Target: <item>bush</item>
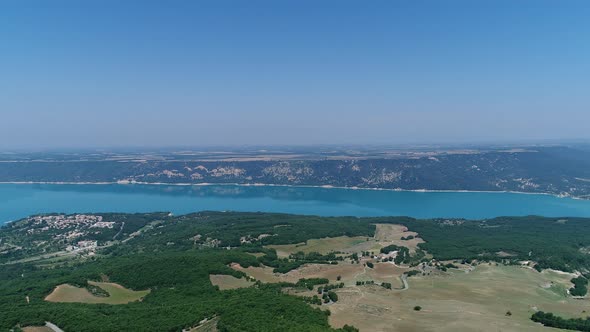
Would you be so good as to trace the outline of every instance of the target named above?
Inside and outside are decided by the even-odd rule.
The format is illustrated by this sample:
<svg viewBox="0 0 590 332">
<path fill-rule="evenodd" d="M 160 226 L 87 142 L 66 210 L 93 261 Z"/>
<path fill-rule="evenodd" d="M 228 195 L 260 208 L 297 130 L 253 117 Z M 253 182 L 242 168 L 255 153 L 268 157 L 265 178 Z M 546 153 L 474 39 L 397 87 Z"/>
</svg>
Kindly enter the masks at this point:
<svg viewBox="0 0 590 332">
<path fill-rule="evenodd" d="M 570 294 L 573 296 L 584 296 L 588 293 L 587 292 L 588 279 L 582 276 L 579 277 L 571 279 L 571 281 L 574 285 L 574 287 L 570 288 Z"/>
<path fill-rule="evenodd" d="M 338 296 L 335 292 L 331 291 L 329 291 L 328 294 L 329 299 L 333 302 L 337 302 L 338 300 Z"/>
</svg>

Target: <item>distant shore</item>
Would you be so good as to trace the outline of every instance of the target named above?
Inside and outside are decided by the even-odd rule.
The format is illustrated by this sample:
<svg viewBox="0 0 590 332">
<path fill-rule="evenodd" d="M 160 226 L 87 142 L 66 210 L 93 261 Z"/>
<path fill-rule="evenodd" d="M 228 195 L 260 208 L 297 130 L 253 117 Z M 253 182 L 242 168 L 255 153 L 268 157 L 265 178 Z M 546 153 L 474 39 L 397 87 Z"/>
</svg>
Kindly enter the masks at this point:
<svg viewBox="0 0 590 332">
<path fill-rule="evenodd" d="M 579 200 L 585 200 L 589 198 L 566 195 L 542 192 L 529 192 L 501 190 L 455 190 L 433 189 L 413 189 L 391 188 L 367 187 L 356 187 L 358 186 L 347 187 L 328 185 L 300 185 L 278 184 L 256 183 L 178 183 L 156 182 L 150 182 L 130 181 L 122 180 L 124 181 L 102 182 L 62 182 L 40 181 L 12 181 L 4 182 L 0 181 L 0 184 L 8 184 L 23 185 L 27 184 L 66 185 L 146 185 L 169 186 L 227 186 L 250 187 L 276 187 L 299 188 L 343 189 L 348 190 L 388 191 L 402 192 L 449 193 L 505 193 L 535 195 L 544 195 L 553 196 L 559 198 L 567 198 Z"/>
</svg>

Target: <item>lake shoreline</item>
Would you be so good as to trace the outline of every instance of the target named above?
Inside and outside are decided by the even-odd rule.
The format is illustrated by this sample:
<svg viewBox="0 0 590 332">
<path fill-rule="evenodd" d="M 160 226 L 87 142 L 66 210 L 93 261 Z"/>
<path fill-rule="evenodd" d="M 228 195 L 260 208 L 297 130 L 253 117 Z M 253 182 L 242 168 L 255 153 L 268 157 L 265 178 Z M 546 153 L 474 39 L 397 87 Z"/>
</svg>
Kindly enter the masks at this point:
<svg viewBox="0 0 590 332">
<path fill-rule="evenodd" d="M 176 183 L 112 182 L 35 182 L 16 181 L 0 183 L 0 224 L 21 219 L 27 216 L 54 212 L 67 213 L 87 212 L 92 213 L 120 212 L 129 213 L 168 211 L 178 215 L 201 211 L 228 211 L 263 212 L 327 216 L 383 217 L 392 216 L 409 216 L 417 219 L 440 218 L 486 219 L 505 216 L 586 217 L 590 217 L 590 200 L 574 199 L 541 193 L 518 193 L 502 191 L 437 190 L 412 190 L 325 186 L 285 185 L 252 183 L 248 184 L 234 183 Z"/>
<path fill-rule="evenodd" d="M 1 182 L 0 180 L 0 184 L 30 185 L 34 184 L 45 185 L 144 185 L 167 186 L 225 186 L 248 187 L 276 187 L 299 188 L 341 189 L 348 190 L 386 191 L 399 192 L 450 193 L 504 193 L 534 195 L 543 195 L 552 196 L 558 198 L 566 198 L 578 200 L 589 200 L 590 198 L 579 197 L 575 196 L 541 192 L 505 191 L 507 190 L 471 190 L 417 189 L 388 188 L 370 187 L 347 187 L 328 185 L 300 185 L 278 184 L 256 183 L 178 183 L 156 182 L 124 181 L 102 182 L 73 182 L 29 181 L 15 181 Z"/>
</svg>

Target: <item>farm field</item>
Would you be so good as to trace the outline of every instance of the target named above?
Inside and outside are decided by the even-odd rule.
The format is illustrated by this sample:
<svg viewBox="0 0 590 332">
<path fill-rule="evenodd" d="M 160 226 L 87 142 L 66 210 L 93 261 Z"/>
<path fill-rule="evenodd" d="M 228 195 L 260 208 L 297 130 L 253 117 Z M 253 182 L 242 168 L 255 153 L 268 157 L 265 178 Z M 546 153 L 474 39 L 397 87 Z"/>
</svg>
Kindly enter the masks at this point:
<svg viewBox="0 0 590 332">
<path fill-rule="evenodd" d="M 274 273 L 272 268 L 264 267 L 251 267 L 245 268 L 233 263 L 232 268 L 236 270 L 241 271 L 256 279 L 266 283 L 287 282 L 296 283 L 299 279 L 306 278 L 325 278 L 336 283 L 338 276 L 348 286 L 355 285 L 356 281 L 361 281 L 372 280 L 380 282 L 387 282 L 392 283 L 393 287 L 402 287 L 399 277 L 411 269 L 396 266 L 390 263 L 377 263 L 373 269 L 364 266 L 362 263 L 356 264 L 348 262 L 342 262 L 337 265 L 317 264 L 308 264 L 284 274 Z"/>
<path fill-rule="evenodd" d="M 220 290 L 234 289 L 239 288 L 248 287 L 254 284 L 244 278 L 237 278 L 233 276 L 229 275 L 210 275 L 209 278 L 211 282 L 214 286 L 218 286 Z"/>
<path fill-rule="evenodd" d="M 304 243 L 281 245 L 270 245 L 265 247 L 276 250 L 278 256 L 282 258 L 290 257 L 288 255 L 298 252 L 305 252 L 303 253 L 317 252 L 321 254 L 325 254 L 335 251 L 348 254 L 356 252 L 369 251 L 379 251 L 382 247 L 393 244 L 407 247 L 411 253 L 415 252 L 418 244 L 424 242 L 416 232 L 408 231 L 406 226 L 391 224 L 376 224 L 375 237 L 364 237 L 360 236 L 352 237 L 344 236 L 328 238 L 315 239 L 311 239 Z M 400 238 L 411 236 L 415 238 L 408 240 L 403 240 Z"/>
<path fill-rule="evenodd" d="M 360 236 L 354 237 L 341 236 L 332 238 L 312 239 L 309 240 L 305 243 L 282 245 L 270 245 L 265 247 L 277 250 L 277 255 L 281 258 L 289 257 L 290 254 L 298 252 L 310 253 L 311 252 L 317 252 L 321 254 L 326 254 L 333 251 L 338 251 L 348 253 L 358 251 L 375 250 L 379 250 L 380 248 L 379 244 L 371 238 L 363 237 Z"/>
<path fill-rule="evenodd" d="M 534 270 L 511 266 L 491 266 L 484 264 L 476 267 L 473 271 L 451 270 L 444 275 L 418 276 L 409 278 L 409 289 L 402 291 L 393 290 L 387 291 L 378 286 L 347 287 L 337 291 L 340 300 L 331 306 L 330 323 L 336 327 L 353 324 L 362 331 L 526 331 L 537 331 L 542 327 L 530 320 L 531 314 L 538 310 L 557 313 L 566 317 L 585 317 L 590 310 L 590 299 L 578 300 L 565 296 L 571 275 L 561 274 L 549 271 L 539 273 Z M 422 311 L 414 311 L 414 306 L 422 306 Z"/>
<path fill-rule="evenodd" d="M 98 287 L 109 293 L 110 296 L 106 297 L 95 296 L 86 289 L 77 287 L 67 284 L 63 284 L 56 287 L 53 292 L 46 297 L 45 300 L 51 302 L 64 302 L 87 303 L 120 304 L 125 304 L 131 302 L 139 301 L 149 294 L 151 290 L 133 291 L 115 283 L 99 282 L 88 281 L 88 284 Z"/>
<path fill-rule="evenodd" d="M 216 332 L 218 331 L 217 326 L 219 319 L 218 317 L 215 317 L 211 319 L 208 319 L 197 326 L 186 331 L 189 332 Z"/>
<path fill-rule="evenodd" d="M 374 240 L 380 244 L 381 246 L 385 246 L 391 244 L 407 247 L 413 254 L 416 250 L 419 243 L 424 243 L 424 240 L 420 238 L 418 233 L 410 231 L 409 232 L 407 226 L 392 224 L 376 224 L 376 229 L 374 237 Z M 401 240 L 402 237 L 406 238 L 411 236 L 415 238 L 407 240 Z"/>
<path fill-rule="evenodd" d="M 356 326 L 362 331 L 511 331 L 537 331 L 541 326 L 529 319 L 536 310 L 556 313 L 565 317 L 585 317 L 590 310 L 590 299 L 572 299 L 565 291 L 572 286 L 570 280 L 573 274 L 547 270 L 540 273 L 529 268 L 484 263 L 473 267 L 456 263 L 460 268 L 442 272 L 435 269 L 427 269 L 427 274 L 409 277 L 409 287 L 405 291 L 400 277 L 406 272 L 416 269 L 390 262 L 376 262 L 369 257 L 361 257 L 359 264 L 346 259 L 337 265 L 319 264 L 308 264 L 284 274 L 276 273 L 269 267 L 242 267 L 234 263 L 231 267 L 264 282 L 295 282 L 303 278 L 328 278 L 333 284 L 339 276 L 345 287 L 337 290 L 339 301 L 330 305 L 330 324 L 335 327 L 341 327 L 346 324 Z M 368 251 L 378 252 L 380 248 L 393 244 L 406 247 L 414 254 L 419 243 L 424 242 L 417 233 L 408 231 L 404 225 L 376 224 L 375 237 L 339 237 L 308 240 L 307 243 L 267 246 L 276 250 L 280 257 L 287 257 L 291 254 L 300 251 L 307 253 L 315 251 L 324 254 L 335 251 L 345 253 Z M 289 295 L 312 296 L 316 292 L 288 290 Z M 377 285 L 356 285 L 357 281 L 374 281 Z M 387 290 L 380 286 L 382 282 L 391 283 L 393 290 Z M 365 266 L 370 260 L 374 263 L 373 269 Z M 422 311 L 415 311 L 414 306 L 422 306 Z M 405 240 L 400 239 L 412 235 L 413 239 Z"/>
<path fill-rule="evenodd" d="M 362 331 L 535 331 L 541 327 L 529 319 L 536 310 L 552 312 L 568 317 L 585 317 L 590 310 L 590 299 L 574 299 L 566 295 L 566 289 L 570 287 L 572 275 L 547 270 L 541 273 L 531 269 L 513 266 L 478 265 L 472 271 L 452 269 L 445 273 L 434 273 L 430 275 L 409 277 L 409 289 L 402 290 L 401 274 L 410 270 L 387 263 L 379 263 L 372 269 L 356 264 L 342 263 L 336 266 L 330 265 L 311 264 L 285 274 L 273 274 L 270 268 L 242 268 L 234 264 L 234 268 L 265 282 L 295 282 L 302 278 L 328 278 L 333 284 L 340 275 L 346 287 L 336 291 L 340 301 L 330 305 L 330 324 L 335 327 L 341 327 L 346 324 L 356 326 Z M 369 280 L 392 283 L 394 290 L 387 290 L 378 285 L 355 286 L 357 281 Z M 290 290 L 289 295 L 313 296 L 316 292 L 299 292 Z M 422 306 L 422 311 L 414 311 L 414 306 Z"/>
<path fill-rule="evenodd" d="M 22 330 L 24 332 L 53 332 L 53 330 L 46 326 L 30 326 L 28 327 L 23 327 Z"/>
</svg>

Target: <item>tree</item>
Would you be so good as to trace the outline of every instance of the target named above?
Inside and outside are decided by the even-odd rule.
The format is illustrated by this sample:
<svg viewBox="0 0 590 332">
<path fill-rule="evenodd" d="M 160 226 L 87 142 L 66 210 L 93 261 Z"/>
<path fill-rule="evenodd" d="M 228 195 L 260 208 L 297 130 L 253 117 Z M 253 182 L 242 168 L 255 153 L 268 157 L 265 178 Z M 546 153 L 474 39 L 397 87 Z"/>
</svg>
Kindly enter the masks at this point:
<svg viewBox="0 0 590 332">
<path fill-rule="evenodd" d="M 423 308 L 420 306 L 415 306 L 413 309 L 416 311 L 419 311 Z"/>
<path fill-rule="evenodd" d="M 337 302 L 338 300 L 338 296 L 335 292 L 331 291 L 329 291 L 328 294 L 329 299 L 333 302 Z"/>
<path fill-rule="evenodd" d="M 345 325 L 340 329 L 340 330 L 344 332 L 359 332 L 359 330 L 353 326 Z"/>
<path fill-rule="evenodd" d="M 571 281 L 574 285 L 574 287 L 570 288 L 570 294 L 573 296 L 583 296 L 587 294 L 587 290 L 588 280 L 582 276 L 579 277 L 571 279 Z"/>
</svg>

